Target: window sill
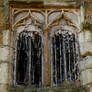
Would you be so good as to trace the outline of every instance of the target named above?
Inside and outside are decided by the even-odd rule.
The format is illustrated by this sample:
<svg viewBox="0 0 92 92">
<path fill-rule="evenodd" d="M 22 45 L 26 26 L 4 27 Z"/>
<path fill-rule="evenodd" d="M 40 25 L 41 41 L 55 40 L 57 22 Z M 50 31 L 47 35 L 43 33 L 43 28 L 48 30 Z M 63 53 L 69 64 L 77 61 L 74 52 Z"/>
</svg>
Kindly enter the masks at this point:
<svg viewBox="0 0 92 92">
<path fill-rule="evenodd" d="M 39 88 L 35 87 L 25 87 L 21 86 L 23 87 L 9 87 L 8 90 L 10 92 L 60 92 L 60 90 L 64 90 L 69 89 L 71 88 L 61 87 L 37 87 Z"/>
<path fill-rule="evenodd" d="M 8 91 L 11 92 L 62 92 L 60 91 L 65 92 L 69 92 L 67 91 L 72 92 L 80 92 L 78 91 L 83 92 L 89 92 L 89 89 L 87 85 L 85 86 L 78 84 L 80 83 L 76 84 L 77 83 L 69 84 L 66 83 L 61 86 L 59 84 L 56 88 L 56 86 L 51 87 L 49 86 L 39 86 L 41 87 L 33 86 L 13 86 L 13 85 L 8 88 Z"/>
<path fill-rule="evenodd" d="M 10 92 L 49 92 L 49 90 L 53 89 L 50 87 L 29 87 L 25 86 L 27 87 L 20 86 L 22 87 L 15 86 L 17 87 L 9 87 L 8 90 Z M 53 90 L 52 92 L 54 92 Z"/>
</svg>

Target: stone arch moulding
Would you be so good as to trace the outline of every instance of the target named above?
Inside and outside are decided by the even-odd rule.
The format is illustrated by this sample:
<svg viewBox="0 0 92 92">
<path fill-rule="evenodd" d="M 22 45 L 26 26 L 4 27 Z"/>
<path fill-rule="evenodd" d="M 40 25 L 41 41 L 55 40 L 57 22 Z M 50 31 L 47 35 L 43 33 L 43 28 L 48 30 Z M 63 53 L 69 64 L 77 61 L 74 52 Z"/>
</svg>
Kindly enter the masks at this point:
<svg viewBox="0 0 92 92">
<path fill-rule="evenodd" d="M 64 30 L 68 30 L 70 32 L 74 33 L 76 36 L 79 29 L 79 21 L 78 16 L 79 12 L 78 8 L 76 9 L 77 8 L 72 9 L 66 8 L 61 8 L 63 7 L 59 5 L 59 8 L 58 6 L 50 5 L 44 5 L 44 7 L 43 8 L 37 7 L 24 7 L 26 8 L 22 7 L 23 8 L 16 7 L 12 7 L 12 6 L 11 4 L 10 11 L 11 11 L 10 15 L 11 31 L 12 29 L 11 34 L 11 43 L 12 47 L 14 47 L 15 51 L 16 49 L 16 42 L 19 35 L 22 31 L 26 30 L 31 32 L 36 31 L 43 37 L 43 41 L 45 39 L 49 40 L 49 35 L 47 34 L 53 35 L 53 33 L 60 29 Z M 45 45 L 44 49 L 45 47 L 44 51 L 44 52 L 48 53 L 43 56 L 46 56 L 45 60 L 50 61 L 49 58 L 49 53 L 47 52 L 48 51 L 49 51 L 48 47 L 49 45 L 49 41 L 47 41 L 47 43 L 45 42 L 43 43 L 48 45 L 47 48 Z M 44 83 L 45 82 L 44 78 L 46 78 L 47 82 L 48 80 L 51 81 L 49 77 L 47 76 L 51 74 L 45 74 L 43 79 Z M 16 57 L 16 51 L 14 53 L 15 56 L 14 56 L 12 60 L 14 61 L 15 58 L 14 57 Z M 44 71 L 48 71 L 48 73 L 52 72 L 48 70 L 44 70 Z M 48 82 L 45 84 L 50 85 L 50 83 Z M 48 66 L 47 66 L 48 68 L 50 67 Z M 12 41 L 13 39 L 13 43 Z M 45 49 L 46 50 L 47 50 L 46 52 Z"/>
<path fill-rule="evenodd" d="M 30 23 L 31 25 L 33 20 L 34 22 L 34 24 L 35 28 L 39 27 L 40 29 L 40 27 L 44 30 L 51 28 L 53 26 L 54 26 L 58 25 L 61 20 L 62 22 L 62 19 L 64 19 L 69 22 L 67 22 L 69 26 L 72 26 L 79 30 L 79 22 L 80 22 L 78 18 L 79 15 L 77 15 L 81 12 L 79 10 L 74 8 L 75 9 L 64 8 L 63 9 L 61 5 L 61 9 L 59 6 L 59 8 L 53 5 L 50 5 L 54 7 L 47 8 L 45 4 L 44 8 L 31 8 L 33 7 L 25 8 L 12 8 L 11 6 L 10 12 L 11 10 L 10 17 L 11 29 L 14 30 L 16 30 L 20 28 L 18 27 L 26 28 Z"/>
</svg>

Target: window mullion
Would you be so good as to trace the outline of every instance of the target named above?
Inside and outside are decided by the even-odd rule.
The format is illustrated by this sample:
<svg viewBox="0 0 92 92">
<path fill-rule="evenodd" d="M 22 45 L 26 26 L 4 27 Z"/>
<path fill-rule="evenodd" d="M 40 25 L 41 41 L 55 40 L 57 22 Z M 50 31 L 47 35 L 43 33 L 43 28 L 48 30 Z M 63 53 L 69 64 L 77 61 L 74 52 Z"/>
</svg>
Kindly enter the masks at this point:
<svg viewBox="0 0 92 92">
<path fill-rule="evenodd" d="M 43 84 L 48 85 L 52 84 L 51 83 L 51 79 L 50 76 L 51 78 L 50 72 L 51 74 L 51 70 L 49 69 L 51 69 L 50 64 L 50 54 L 49 49 L 50 51 L 49 46 L 49 41 L 48 32 L 45 32 L 45 36 L 44 34 L 45 38 L 45 42 L 44 49 L 45 55 L 44 60 L 45 58 L 44 65 L 44 69 L 45 75 L 44 73 L 45 83 Z"/>
<path fill-rule="evenodd" d="M 31 85 L 31 66 L 32 58 L 31 60 L 32 54 L 32 50 L 31 52 L 32 45 L 31 40 L 32 40 L 30 36 L 29 41 L 29 85 Z"/>
</svg>

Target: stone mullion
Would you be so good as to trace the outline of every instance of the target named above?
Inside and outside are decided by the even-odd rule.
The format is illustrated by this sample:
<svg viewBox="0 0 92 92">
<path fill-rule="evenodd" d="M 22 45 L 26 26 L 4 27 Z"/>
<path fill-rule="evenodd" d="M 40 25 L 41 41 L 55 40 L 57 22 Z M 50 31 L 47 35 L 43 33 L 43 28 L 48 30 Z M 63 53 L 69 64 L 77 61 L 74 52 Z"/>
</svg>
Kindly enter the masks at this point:
<svg viewBox="0 0 92 92">
<path fill-rule="evenodd" d="M 48 32 L 46 32 L 45 35 L 45 39 L 44 52 L 45 52 L 44 59 L 44 73 L 45 71 L 44 76 L 45 78 L 44 79 L 45 83 L 43 83 L 47 86 L 51 84 L 51 73 L 49 72 L 51 72 L 50 68 L 51 70 L 50 65 L 50 57 L 49 48 L 48 39 L 49 41 L 48 36 Z"/>
</svg>

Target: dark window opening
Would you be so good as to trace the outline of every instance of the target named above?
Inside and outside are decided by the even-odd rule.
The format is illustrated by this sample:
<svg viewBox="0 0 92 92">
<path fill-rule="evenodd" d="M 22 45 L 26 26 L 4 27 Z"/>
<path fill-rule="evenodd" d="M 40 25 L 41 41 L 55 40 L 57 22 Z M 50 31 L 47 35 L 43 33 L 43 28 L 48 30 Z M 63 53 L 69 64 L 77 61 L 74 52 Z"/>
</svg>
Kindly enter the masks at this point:
<svg viewBox="0 0 92 92">
<path fill-rule="evenodd" d="M 42 41 L 41 37 L 38 32 L 33 32 L 35 31 L 30 32 L 26 31 L 24 31 L 19 34 L 19 38 L 17 42 L 17 56 L 16 60 L 17 58 L 16 63 L 16 83 L 19 85 L 41 85 L 42 83 Z"/>
<path fill-rule="evenodd" d="M 52 46 L 53 56 L 52 54 L 53 58 L 52 62 L 53 66 L 53 74 L 52 72 L 53 76 L 53 80 L 54 84 L 59 85 L 60 85 L 65 81 L 71 81 L 69 82 L 74 81 L 76 81 L 78 77 L 78 65 L 75 63 L 77 63 L 77 59 L 76 46 L 76 39 L 74 34 L 73 33 L 65 32 L 67 31 L 63 32 L 65 31 L 61 32 L 59 34 L 59 32 L 52 37 Z"/>
</svg>

